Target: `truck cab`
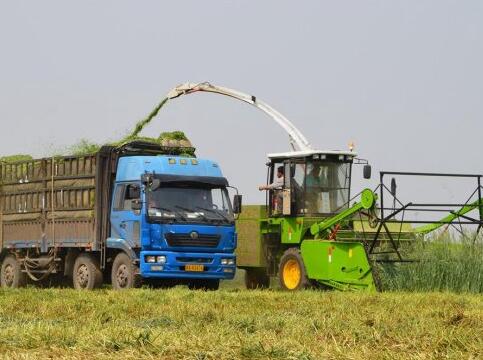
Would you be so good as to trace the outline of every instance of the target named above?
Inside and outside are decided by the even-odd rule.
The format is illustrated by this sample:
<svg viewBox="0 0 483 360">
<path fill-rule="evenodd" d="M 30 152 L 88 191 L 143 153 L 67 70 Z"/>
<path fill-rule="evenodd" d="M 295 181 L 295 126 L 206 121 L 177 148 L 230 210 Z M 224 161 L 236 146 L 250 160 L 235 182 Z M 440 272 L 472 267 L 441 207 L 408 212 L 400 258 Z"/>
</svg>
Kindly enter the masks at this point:
<svg viewBox="0 0 483 360">
<path fill-rule="evenodd" d="M 111 206 L 111 234 L 107 241 L 107 249 L 122 249 L 121 257 L 125 260 L 125 253 L 131 258 L 127 261 L 115 261 L 119 253 L 114 256 L 112 267 L 112 280 L 114 288 L 124 288 L 133 286 L 133 276 L 139 276 L 144 279 L 174 284 L 186 284 L 193 288 L 217 289 L 221 279 L 233 279 L 236 268 L 236 257 L 234 253 L 237 243 L 234 214 L 228 191 L 229 183 L 222 173 L 218 164 L 210 160 L 168 155 L 120 157 L 118 161 Z M 128 261 L 134 262 L 134 274 L 132 270 Z"/>
</svg>

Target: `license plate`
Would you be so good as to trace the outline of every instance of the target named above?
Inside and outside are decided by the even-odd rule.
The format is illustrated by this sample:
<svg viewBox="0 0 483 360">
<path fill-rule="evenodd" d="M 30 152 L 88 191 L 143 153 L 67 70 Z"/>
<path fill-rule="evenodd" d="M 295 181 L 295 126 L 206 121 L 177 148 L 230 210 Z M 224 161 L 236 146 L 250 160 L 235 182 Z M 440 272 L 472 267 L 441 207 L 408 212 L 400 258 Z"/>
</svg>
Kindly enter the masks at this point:
<svg viewBox="0 0 483 360">
<path fill-rule="evenodd" d="M 187 264 L 185 267 L 185 271 L 196 272 L 203 272 L 204 270 L 204 265 L 194 264 Z"/>
</svg>

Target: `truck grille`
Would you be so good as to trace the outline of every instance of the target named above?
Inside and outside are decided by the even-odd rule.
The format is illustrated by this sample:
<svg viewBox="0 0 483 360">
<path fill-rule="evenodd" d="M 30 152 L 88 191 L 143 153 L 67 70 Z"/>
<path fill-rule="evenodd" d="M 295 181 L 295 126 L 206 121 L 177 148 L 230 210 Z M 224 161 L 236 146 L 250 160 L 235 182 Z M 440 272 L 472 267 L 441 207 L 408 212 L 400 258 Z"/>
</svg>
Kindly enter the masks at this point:
<svg viewBox="0 0 483 360">
<path fill-rule="evenodd" d="M 220 235 L 198 234 L 198 238 L 192 238 L 190 233 L 187 234 L 169 233 L 165 235 L 165 237 L 167 242 L 170 247 L 210 247 L 214 248 L 218 246 L 220 239 Z"/>
</svg>

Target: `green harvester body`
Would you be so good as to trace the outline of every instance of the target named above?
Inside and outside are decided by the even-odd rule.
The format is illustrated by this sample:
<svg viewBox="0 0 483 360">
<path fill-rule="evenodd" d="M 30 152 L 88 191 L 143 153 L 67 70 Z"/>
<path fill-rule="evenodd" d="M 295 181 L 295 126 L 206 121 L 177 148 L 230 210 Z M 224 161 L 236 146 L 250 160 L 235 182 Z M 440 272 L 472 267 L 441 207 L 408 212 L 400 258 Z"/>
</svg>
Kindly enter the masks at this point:
<svg viewBox="0 0 483 360">
<path fill-rule="evenodd" d="M 363 210 L 369 210 L 374 207 L 377 196 L 370 190 L 366 188 L 361 195 L 361 201 L 355 203 L 349 208 L 333 216 L 322 218 L 293 217 L 289 216 L 268 218 L 262 217 L 265 212 L 265 206 L 246 206 L 237 222 L 237 228 L 239 239 L 237 254 L 239 266 L 249 271 L 253 268 L 264 268 L 268 266 L 271 259 L 267 259 L 265 255 L 270 245 L 265 243 L 264 239 L 280 239 L 280 248 L 298 247 L 302 256 L 308 278 L 323 285 L 340 290 L 365 290 L 372 291 L 376 289 L 371 267 L 364 244 L 358 238 L 358 234 L 351 230 L 347 230 L 351 225 L 354 215 Z M 339 230 L 346 240 L 329 240 L 325 239 L 339 224 L 343 230 Z M 258 234 L 253 230 L 259 228 Z"/>
<path fill-rule="evenodd" d="M 252 274 L 266 273 L 268 277 L 281 274 L 280 265 L 285 252 L 290 249 L 298 251 L 302 259 L 305 274 L 310 283 L 340 290 L 359 290 L 372 291 L 376 289 L 371 263 L 361 233 L 361 227 L 370 230 L 368 214 L 375 209 L 377 197 L 373 191 L 365 188 L 351 205 L 347 203 L 326 213 L 319 212 L 312 210 L 309 214 L 310 198 L 307 194 L 308 190 L 303 190 L 304 200 L 300 201 L 301 188 L 309 189 L 310 175 L 307 166 L 310 167 L 312 157 L 303 156 L 284 160 L 285 173 L 292 172 L 291 184 L 286 182 L 286 190 L 278 195 L 291 206 L 284 205 L 284 210 L 275 210 L 273 202 L 277 194 L 270 192 L 266 206 L 249 205 L 244 207 L 237 221 L 238 242 L 237 253 L 237 265 Z M 352 165 L 352 159 L 350 155 L 337 155 L 327 159 L 327 170 L 322 169 L 326 162 L 318 159 L 316 165 L 322 168 L 319 177 L 326 171 L 326 178 L 330 179 L 329 171 L 334 170 L 335 175 L 342 170 L 336 166 Z M 324 192 L 324 184 L 317 183 L 323 193 L 328 194 L 325 204 L 326 208 L 328 201 L 337 203 L 336 192 Z M 304 170 L 304 180 L 299 187 L 294 184 L 297 178 L 296 169 L 294 174 L 294 166 Z M 275 169 L 282 161 L 274 158 L 271 164 L 271 182 L 273 180 Z M 342 168 L 346 173 L 345 186 L 350 183 L 350 167 Z M 302 204 L 308 209 L 296 210 L 296 204 Z M 323 201 L 317 197 L 317 206 L 322 207 Z M 342 181 L 338 178 L 332 181 Z"/>
</svg>

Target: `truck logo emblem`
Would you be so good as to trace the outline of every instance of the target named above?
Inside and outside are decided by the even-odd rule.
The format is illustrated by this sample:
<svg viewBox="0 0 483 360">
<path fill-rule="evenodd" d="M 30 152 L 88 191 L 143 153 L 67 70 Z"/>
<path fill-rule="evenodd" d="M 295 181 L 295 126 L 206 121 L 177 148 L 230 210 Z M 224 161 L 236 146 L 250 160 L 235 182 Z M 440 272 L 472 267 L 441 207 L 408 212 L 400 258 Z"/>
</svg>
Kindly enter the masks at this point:
<svg viewBox="0 0 483 360">
<path fill-rule="evenodd" d="M 197 232 L 194 231 L 190 233 L 190 235 L 191 239 L 195 240 L 198 239 L 199 236 Z"/>
</svg>

